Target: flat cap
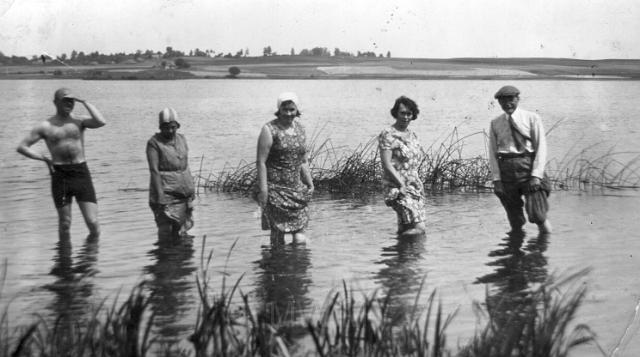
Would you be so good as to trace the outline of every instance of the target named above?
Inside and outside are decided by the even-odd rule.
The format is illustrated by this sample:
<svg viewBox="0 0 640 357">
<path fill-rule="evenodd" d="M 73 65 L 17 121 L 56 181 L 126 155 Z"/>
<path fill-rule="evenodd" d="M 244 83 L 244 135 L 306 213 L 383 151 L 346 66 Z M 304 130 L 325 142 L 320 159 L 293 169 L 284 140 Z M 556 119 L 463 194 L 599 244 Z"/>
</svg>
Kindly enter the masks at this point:
<svg viewBox="0 0 640 357">
<path fill-rule="evenodd" d="M 54 94 L 54 100 L 60 100 L 64 98 L 73 98 L 75 97 L 70 90 L 71 89 L 65 88 L 59 88 Z"/>
<path fill-rule="evenodd" d="M 509 85 L 505 86 L 504 86 L 497 91 L 493 97 L 497 99 L 501 97 L 514 96 L 516 96 L 520 94 L 520 92 L 516 87 Z"/>
</svg>

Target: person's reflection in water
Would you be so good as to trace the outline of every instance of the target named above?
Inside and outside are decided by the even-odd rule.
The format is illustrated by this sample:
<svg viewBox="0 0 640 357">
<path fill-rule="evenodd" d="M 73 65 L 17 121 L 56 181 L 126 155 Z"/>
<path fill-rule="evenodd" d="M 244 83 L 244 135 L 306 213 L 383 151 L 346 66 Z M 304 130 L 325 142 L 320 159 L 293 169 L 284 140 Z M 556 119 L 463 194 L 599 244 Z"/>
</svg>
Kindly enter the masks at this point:
<svg viewBox="0 0 640 357">
<path fill-rule="evenodd" d="M 145 267 L 145 273 L 151 275 L 146 282 L 146 287 L 151 291 L 151 310 L 154 314 L 154 329 L 161 341 L 169 344 L 177 342 L 183 339 L 193 327 L 193 322 L 182 321 L 186 314 L 195 304 L 195 297 L 190 294 L 195 280 L 193 276 L 196 268 L 192 260 L 194 252 L 193 245 L 193 239 L 189 236 L 184 236 L 177 239 L 170 233 L 159 232 L 156 247 L 147 253 L 156 263 Z"/>
<path fill-rule="evenodd" d="M 98 273 L 95 267 L 98 251 L 98 237 L 90 235 L 86 238 L 83 246 L 76 256 L 76 265 L 73 261 L 71 239 L 69 235 L 60 236 L 55 249 L 56 253 L 53 259 L 54 265 L 50 272 L 56 279 L 53 283 L 49 284 L 44 287 L 55 295 L 50 307 L 54 319 L 59 319 L 61 328 L 71 328 L 73 323 L 81 321 L 84 316 L 89 313 L 93 307 L 89 301 L 93 293 L 93 276 Z"/>
<path fill-rule="evenodd" d="M 425 275 L 423 256 L 426 251 L 425 245 L 426 235 L 415 235 L 411 236 L 399 235 L 394 245 L 382 248 L 382 259 L 376 263 L 386 265 L 377 273 L 376 280 L 380 282 L 386 293 L 389 303 L 388 307 L 389 317 L 394 325 L 403 324 L 404 320 L 413 309 L 416 296 L 419 292 L 420 286 Z M 428 286 L 424 286 L 420 294 L 428 294 L 429 292 L 425 290 Z M 421 313 L 423 307 L 418 307 L 415 312 L 418 314 Z"/>
<path fill-rule="evenodd" d="M 486 300 L 488 312 L 497 323 L 503 326 L 516 318 L 513 313 L 515 307 L 529 299 L 528 291 L 534 284 L 544 282 L 548 276 L 547 265 L 547 259 L 544 254 L 547 248 L 549 235 L 543 233 L 527 241 L 523 248 L 524 238 L 524 233 L 517 233 L 505 238 L 505 242 L 500 245 L 505 247 L 489 252 L 489 257 L 499 257 L 486 265 L 496 266 L 495 272 L 477 278 L 476 283 L 488 284 L 489 288 Z"/>
<path fill-rule="evenodd" d="M 307 295 L 312 281 L 308 270 L 311 266 L 310 251 L 305 244 L 294 244 L 284 245 L 271 245 L 262 247 L 261 259 L 256 262 L 257 284 L 256 293 L 259 303 L 259 315 L 265 322 L 277 324 L 281 323 L 290 327 L 288 333 L 290 338 L 295 338 L 307 333 L 302 321 L 298 321 L 308 310 L 312 300 Z"/>
</svg>

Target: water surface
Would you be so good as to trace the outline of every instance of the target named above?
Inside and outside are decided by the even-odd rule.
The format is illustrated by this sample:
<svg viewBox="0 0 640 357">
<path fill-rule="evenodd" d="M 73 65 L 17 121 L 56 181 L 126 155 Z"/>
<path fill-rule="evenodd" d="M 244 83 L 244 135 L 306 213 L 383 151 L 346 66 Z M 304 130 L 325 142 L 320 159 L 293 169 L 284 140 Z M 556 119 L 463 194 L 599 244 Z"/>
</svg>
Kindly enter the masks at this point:
<svg viewBox="0 0 640 357">
<path fill-rule="evenodd" d="M 14 325 L 30 319 L 33 312 L 46 316 L 87 314 L 101 301 L 146 280 L 146 288 L 155 295 L 151 309 L 159 316 L 154 331 L 168 340 L 184 339 L 193 327 L 198 304 L 195 282 L 205 234 L 204 251 L 215 254 L 210 271 L 212 287 L 220 286 L 224 275 L 229 283 L 243 276 L 240 287 L 260 309 L 285 310 L 292 319 L 318 311 L 331 289 L 340 288 L 343 281 L 354 290 L 368 294 L 377 289 L 390 294 L 394 308 L 401 311 L 410 307 L 425 275 L 425 299 L 434 288 L 448 312 L 460 309 L 449 330 L 451 345 L 472 335 L 477 325 L 471 302 L 495 299 L 541 281 L 550 274 L 592 267 L 587 283 L 590 291 L 577 319 L 592 326 L 605 350 L 612 351 L 624 334 L 622 356 L 640 353 L 635 312 L 640 295 L 638 274 L 640 251 L 637 192 L 554 192 L 549 200 L 555 232 L 549 237 L 538 237 L 534 226 L 529 224 L 519 254 L 505 254 L 507 221 L 497 199 L 490 193 L 434 194 L 429 196 L 427 238 L 419 241 L 398 241 L 395 236 L 395 217 L 379 195 L 341 197 L 317 194 L 311 209 L 310 240 L 305 246 L 269 247 L 267 232 L 261 232 L 255 203 L 247 197 L 201 191 L 196 201 L 194 239 L 175 244 L 158 241 L 153 217 L 147 205 L 148 173 L 144 150 L 146 141 L 157 129 L 157 112 L 167 105 L 176 108 L 189 143 L 191 168 L 205 176 L 217 174 L 224 166 L 253 161 L 259 128 L 274 115 L 277 93 L 293 89 L 301 97 L 302 120 L 310 134 L 330 139 L 335 148 L 349 150 L 370 139 L 393 121 L 388 112 L 395 98 L 403 93 L 417 100 L 421 110 L 420 118 L 411 125 L 425 146 L 438 143 L 456 128 L 461 137 L 487 129 L 489 120 L 501 112 L 492 95 L 503 83 L 499 81 L 334 81 L 218 80 L 137 82 L 0 80 L 0 105 L 6 112 L 0 137 L 0 202 L 0 253 L 7 263 L 7 277 L 0 301 L 5 305 L 12 296 L 9 312 Z M 97 106 L 107 118 L 108 126 L 86 132 L 86 153 L 98 195 L 102 235 L 99 240 L 89 240 L 77 206 L 73 208 L 72 238 L 68 241 L 57 241 L 57 218 L 50 194 L 48 173 L 43 164 L 17 155 L 14 148 L 31 127 L 54 112 L 51 98 L 55 89 L 64 84 Z M 550 157 L 560 160 L 590 146 L 593 152 L 636 151 L 640 114 L 634 101 L 640 94 L 640 81 L 518 81 L 523 107 L 541 113 L 547 129 L 560 122 L 548 138 Z M 483 136 L 474 135 L 466 142 L 465 155 L 485 155 Z M 595 348 L 586 348 L 580 355 L 598 355 Z"/>
</svg>

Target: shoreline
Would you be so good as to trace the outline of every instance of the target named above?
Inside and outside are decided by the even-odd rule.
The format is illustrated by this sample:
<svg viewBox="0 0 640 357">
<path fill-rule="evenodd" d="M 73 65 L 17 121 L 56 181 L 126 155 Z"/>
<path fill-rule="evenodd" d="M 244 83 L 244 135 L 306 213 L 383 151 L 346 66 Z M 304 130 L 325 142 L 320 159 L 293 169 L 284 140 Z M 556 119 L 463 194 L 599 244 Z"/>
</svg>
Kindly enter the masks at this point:
<svg viewBox="0 0 640 357">
<path fill-rule="evenodd" d="M 640 78 L 629 77 L 606 78 L 581 76 L 569 77 L 539 76 L 525 77 L 503 76 L 392 76 L 369 76 L 361 75 L 339 76 L 271 76 L 259 77 L 241 76 L 234 78 L 230 78 L 222 76 L 195 76 L 187 78 L 138 78 L 134 75 L 108 78 L 84 78 L 80 76 L 57 76 L 42 74 L 35 75 L 29 74 L 12 74 L 8 75 L 0 75 L 0 81 L 7 80 L 76 80 L 99 81 L 145 81 L 168 80 L 421 80 L 491 80 L 526 81 L 535 81 L 539 80 L 544 81 L 640 81 Z"/>
<path fill-rule="evenodd" d="M 49 62 L 20 65 L 0 65 L 0 80 L 33 79 L 43 80 L 54 79 L 113 80 L 166 80 L 207 79 L 320 80 L 508 80 L 640 80 L 640 60 L 587 60 L 548 58 L 464 58 L 442 59 L 378 58 L 291 56 L 269 56 L 263 57 L 219 58 L 201 57 L 192 57 L 144 59 L 127 63 L 83 64 Z M 177 68 L 178 59 L 187 64 Z"/>
</svg>

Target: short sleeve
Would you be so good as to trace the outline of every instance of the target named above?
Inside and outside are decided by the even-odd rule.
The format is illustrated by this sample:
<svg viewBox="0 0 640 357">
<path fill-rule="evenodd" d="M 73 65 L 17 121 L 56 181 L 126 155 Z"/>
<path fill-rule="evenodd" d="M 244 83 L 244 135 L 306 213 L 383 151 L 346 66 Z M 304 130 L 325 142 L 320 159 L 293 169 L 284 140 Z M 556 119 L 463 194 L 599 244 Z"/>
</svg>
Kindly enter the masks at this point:
<svg viewBox="0 0 640 357">
<path fill-rule="evenodd" d="M 188 153 L 188 146 L 186 138 L 183 134 L 178 134 L 180 133 L 176 134 L 179 135 L 182 143 L 184 147 L 184 148 Z"/>
<path fill-rule="evenodd" d="M 412 137 L 412 138 L 417 145 L 421 144 L 420 143 L 419 139 L 418 138 L 416 133 L 412 131 L 411 133 Z"/>
<path fill-rule="evenodd" d="M 304 142 L 306 142 L 306 133 L 305 129 L 303 125 L 297 121 L 296 122 L 297 127 L 298 125 L 299 134 Z"/>
<path fill-rule="evenodd" d="M 393 138 L 391 134 L 388 130 L 383 130 L 379 135 L 378 139 L 379 149 L 384 150 L 391 150 L 393 147 Z"/>
<path fill-rule="evenodd" d="M 147 149 L 154 149 L 157 151 L 159 151 L 157 143 L 158 142 L 154 139 L 156 138 L 152 136 L 147 142 Z"/>
</svg>

